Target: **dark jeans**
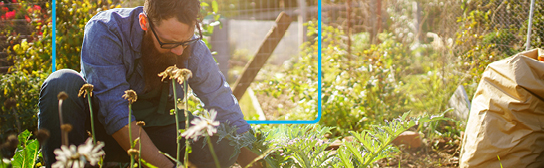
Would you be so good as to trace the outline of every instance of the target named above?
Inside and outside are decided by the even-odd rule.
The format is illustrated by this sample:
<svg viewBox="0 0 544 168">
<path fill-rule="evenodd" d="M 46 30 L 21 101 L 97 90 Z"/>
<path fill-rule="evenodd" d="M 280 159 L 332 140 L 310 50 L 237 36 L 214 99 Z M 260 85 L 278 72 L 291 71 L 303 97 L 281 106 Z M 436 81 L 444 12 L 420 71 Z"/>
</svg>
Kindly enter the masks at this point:
<svg viewBox="0 0 544 168">
<path fill-rule="evenodd" d="M 61 137 L 60 124 L 58 112 L 58 103 L 57 94 L 64 90 L 70 97 L 63 102 L 62 108 L 63 110 L 63 121 L 72 125 L 72 130 L 69 134 L 69 143 L 77 145 L 82 144 L 89 137 L 86 131 L 90 131 L 90 117 L 87 98 L 78 97 L 78 92 L 82 85 L 86 83 L 79 73 L 73 70 L 63 69 L 52 73 L 44 82 L 41 88 L 39 103 L 38 124 L 39 129 L 46 129 L 50 131 L 50 138 L 46 141 L 42 147 L 42 151 L 46 166 L 50 167 L 52 163 L 56 162 L 54 150 L 61 147 Z M 127 154 L 113 138 L 112 136 L 107 134 L 103 125 L 98 121 L 97 112 L 99 105 L 93 99 L 93 109 L 95 132 L 97 141 L 101 141 L 105 142 L 104 150 L 106 154 L 105 159 L 106 162 L 129 162 L 130 160 Z M 164 126 L 144 127 L 144 129 L 157 148 L 161 151 L 169 154 L 174 157 L 176 156 L 176 128 L 175 124 Z M 203 149 L 204 138 L 200 138 L 199 141 L 192 143 L 192 153 L 189 154 L 189 161 L 200 167 L 216 167 L 213 158 L 207 145 Z M 215 143 L 219 137 L 213 135 L 214 150 L 220 162 L 222 167 L 227 167 L 233 164 L 236 160 L 237 156 L 229 159 L 234 150 L 227 139 L 223 139 L 219 143 Z M 184 128 L 184 121 L 180 121 L 180 126 Z M 182 148 L 180 156 L 184 155 L 184 146 Z M 180 144 L 184 145 L 185 139 L 181 139 Z"/>
</svg>

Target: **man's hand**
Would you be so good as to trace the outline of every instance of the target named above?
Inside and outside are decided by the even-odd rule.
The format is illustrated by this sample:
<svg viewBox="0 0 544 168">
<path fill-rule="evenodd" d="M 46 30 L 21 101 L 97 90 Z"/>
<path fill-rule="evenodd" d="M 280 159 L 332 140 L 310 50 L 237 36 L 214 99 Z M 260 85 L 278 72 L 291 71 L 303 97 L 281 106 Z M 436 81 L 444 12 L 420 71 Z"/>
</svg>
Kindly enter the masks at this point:
<svg viewBox="0 0 544 168">
<path fill-rule="evenodd" d="M 140 148 L 139 147 L 138 143 L 142 141 L 142 145 L 141 153 L 142 159 L 151 164 L 158 167 L 164 167 L 169 168 L 175 165 L 164 155 L 159 153 L 159 151 L 148 136 L 146 132 L 142 128 L 141 133 L 140 141 L 136 143 L 135 148 L 136 149 Z M 130 150 L 129 133 L 128 125 L 111 135 L 125 151 L 128 151 L 129 148 Z M 135 121 L 130 123 L 132 131 L 132 141 L 138 138 L 140 125 L 139 127 Z"/>
<path fill-rule="evenodd" d="M 245 167 L 255 159 L 258 157 L 259 157 L 259 155 L 252 152 L 248 149 L 246 147 L 242 147 L 244 148 L 241 148 L 241 152 L 239 156 L 238 157 L 237 162 L 243 167 Z M 263 166 L 258 162 L 254 162 L 252 166 L 249 168 L 262 168 Z"/>
</svg>

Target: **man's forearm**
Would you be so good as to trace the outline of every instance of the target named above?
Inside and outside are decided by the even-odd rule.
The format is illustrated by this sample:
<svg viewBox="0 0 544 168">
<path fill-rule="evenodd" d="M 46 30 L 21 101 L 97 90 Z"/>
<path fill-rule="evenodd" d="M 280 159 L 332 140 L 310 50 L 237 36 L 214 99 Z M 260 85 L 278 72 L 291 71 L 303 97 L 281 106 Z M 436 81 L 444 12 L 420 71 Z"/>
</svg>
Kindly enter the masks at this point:
<svg viewBox="0 0 544 168">
<path fill-rule="evenodd" d="M 167 157 L 159 153 L 159 151 L 156 147 L 152 142 L 144 130 L 142 128 L 141 133 L 140 142 L 142 142 L 142 146 L 141 153 L 142 159 L 149 163 L 158 167 L 173 167 L 174 165 Z M 111 135 L 126 152 L 130 147 L 128 125 Z M 138 138 L 139 134 L 139 130 L 140 126 L 136 125 L 136 121 L 131 123 L 132 135 L 132 141 Z M 139 146 L 136 142 L 135 149 L 139 149 Z"/>
</svg>

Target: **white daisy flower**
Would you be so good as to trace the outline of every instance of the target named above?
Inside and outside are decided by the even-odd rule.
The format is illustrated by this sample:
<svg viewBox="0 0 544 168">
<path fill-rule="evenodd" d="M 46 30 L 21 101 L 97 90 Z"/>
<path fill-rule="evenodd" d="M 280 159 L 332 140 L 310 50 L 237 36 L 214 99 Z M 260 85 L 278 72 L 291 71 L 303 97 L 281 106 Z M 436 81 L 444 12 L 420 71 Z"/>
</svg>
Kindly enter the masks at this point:
<svg viewBox="0 0 544 168">
<path fill-rule="evenodd" d="M 180 135 L 186 138 L 186 139 L 191 138 L 195 141 L 204 134 L 207 133 L 208 136 L 211 136 L 218 131 L 216 127 L 220 124 L 217 120 L 216 122 L 215 120 L 217 113 L 216 111 L 212 109 L 208 112 L 205 111 L 204 116 L 197 118 L 195 118 L 190 122 L 194 125 L 190 127 Z"/>
<path fill-rule="evenodd" d="M 104 151 L 101 148 L 105 146 L 103 142 L 98 142 L 94 146 L 90 137 L 85 143 L 76 148 L 76 145 L 70 145 L 70 147 L 65 146 L 61 146 L 61 148 L 54 151 L 56 155 L 57 162 L 52 165 L 53 168 L 73 167 L 71 168 L 83 168 L 86 162 L 93 166 L 97 164 L 100 159 L 100 156 L 104 155 Z"/>
</svg>

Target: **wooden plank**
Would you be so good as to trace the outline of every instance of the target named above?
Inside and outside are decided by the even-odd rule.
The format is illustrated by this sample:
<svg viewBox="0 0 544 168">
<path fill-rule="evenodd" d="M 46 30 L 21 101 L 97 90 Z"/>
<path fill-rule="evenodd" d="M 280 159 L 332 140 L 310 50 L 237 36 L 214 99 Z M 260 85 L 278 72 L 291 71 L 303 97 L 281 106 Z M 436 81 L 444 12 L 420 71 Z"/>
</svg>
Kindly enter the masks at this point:
<svg viewBox="0 0 544 168">
<path fill-rule="evenodd" d="M 256 112 L 259 116 L 258 119 L 261 120 L 266 120 L 266 117 L 264 113 L 258 100 L 258 99 L 255 94 L 251 88 L 248 88 L 247 91 L 250 98 L 253 106 Z"/>
<path fill-rule="evenodd" d="M 241 76 L 237 80 L 234 85 L 235 87 L 233 91 L 234 95 L 239 101 L 243 95 L 256 76 L 259 71 L 269 58 L 276 47 L 285 34 L 286 31 L 292 21 L 292 19 L 284 12 L 279 14 L 276 20 L 276 25 L 270 30 L 265 39 L 260 46 L 256 54 L 245 66 Z"/>
</svg>

